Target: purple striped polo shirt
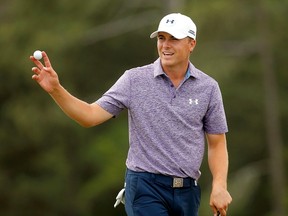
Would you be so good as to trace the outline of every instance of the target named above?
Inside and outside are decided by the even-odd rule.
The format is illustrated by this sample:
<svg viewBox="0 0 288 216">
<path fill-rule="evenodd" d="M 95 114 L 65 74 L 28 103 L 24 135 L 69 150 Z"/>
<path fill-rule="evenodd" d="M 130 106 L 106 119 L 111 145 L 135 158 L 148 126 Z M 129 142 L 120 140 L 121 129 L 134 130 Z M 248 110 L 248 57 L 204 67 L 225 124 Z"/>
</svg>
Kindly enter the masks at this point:
<svg viewBox="0 0 288 216">
<path fill-rule="evenodd" d="M 217 82 L 212 78 L 194 67 L 192 63 L 189 63 L 188 72 L 182 83 L 176 89 L 173 85 L 162 69 L 159 58 L 153 63 L 148 65 L 127 70 L 118 80 L 96 103 L 100 105 L 103 109 L 116 116 L 124 109 L 128 109 L 129 125 L 129 149 L 126 164 L 129 169 L 136 171 L 142 171 L 180 177 L 191 177 L 197 180 L 200 176 L 200 168 L 203 158 L 205 146 L 205 133 L 216 134 L 226 133 L 228 131 L 221 93 Z"/>
</svg>

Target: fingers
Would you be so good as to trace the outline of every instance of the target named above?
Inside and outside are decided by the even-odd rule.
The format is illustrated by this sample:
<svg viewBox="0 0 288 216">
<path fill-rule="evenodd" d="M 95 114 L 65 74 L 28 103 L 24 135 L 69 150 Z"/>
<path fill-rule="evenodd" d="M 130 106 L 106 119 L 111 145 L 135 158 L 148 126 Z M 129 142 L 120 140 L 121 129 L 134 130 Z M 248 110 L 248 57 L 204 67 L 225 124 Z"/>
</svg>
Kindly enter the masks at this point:
<svg viewBox="0 0 288 216">
<path fill-rule="evenodd" d="M 224 209 L 218 209 L 218 210 L 215 208 L 213 208 L 213 214 L 214 212 L 213 216 L 226 216 L 227 215 L 227 211 Z"/>
<path fill-rule="evenodd" d="M 42 61 L 40 61 L 36 59 L 32 56 L 30 56 L 30 60 L 32 60 L 37 67 L 38 67 L 41 71 L 45 64 L 46 69 L 47 68 L 50 68 L 51 66 L 50 60 L 49 60 L 48 56 L 45 51 L 42 51 L 42 55 L 43 57 L 44 65 L 40 62 Z"/>
<path fill-rule="evenodd" d="M 219 209 L 217 212 L 217 216 L 226 216 L 227 215 L 227 211 L 224 209 Z"/>
<path fill-rule="evenodd" d="M 39 79 L 39 76 L 41 72 L 39 68 L 37 67 L 33 67 L 32 70 L 33 73 L 34 71 L 34 75 L 32 75 L 32 79 L 36 81 L 40 80 Z"/>
<path fill-rule="evenodd" d="M 40 69 L 37 67 L 33 67 L 32 70 L 34 73 L 38 75 L 39 73 L 40 75 Z"/>
<path fill-rule="evenodd" d="M 46 67 L 48 68 L 51 67 L 51 64 L 49 59 L 45 51 L 42 51 L 42 54 L 45 66 Z"/>
<path fill-rule="evenodd" d="M 217 216 L 226 216 L 227 215 L 228 207 L 218 208 L 214 207 L 216 206 L 211 206 L 212 210 L 214 214 L 212 215 Z"/>
<path fill-rule="evenodd" d="M 33 76 L 32 74 L 32 79 L 36 81 L 40 80 L 39 79 L 39 76 L 34 74 Z"/>
<path fill-rule="evenodd" d="M 211 206 L 213 213 L 214 213 L 213 216 L 218 216 L 218 211 L 216 207 L 215 206 Z"/>
<path fill-rule="evenodd" d="M 218 209 L 215 207 L 213 207 L 212 210 L 214 214 L 212 215 L 217 216 L 226 216 L 227 215 L 228 207 L 226 208 L 218 208 Z"/>
<path fill-rule="evenodd" d="M 43 65 L 40 61 L 36 59 L 32 56 L 30 56 L 30 60 L 32 60 L 35 65 L 41 70 L 44 66 Z"/>
<path fill-rule="evenodd" d="M 37 66 L 35 67 L 33 67 L 32 70 L 34 72 L 34 76 L 33 74 L 32 79 L 38 81 L 39 79 L 39 77 L 42 71 L 43 73 L 44 71 L 49 73 L 53 70 L 50 69 L 52 69 L 50 61 L 47 55 L 44 51 L 42 51 L 43 61 L 44 59 L 44 64 L 43 66 L 42 62 L 34 58 L 34 56 L 30 56 L 30 60 L 34 62 L 33 63 Z"/>
<path fill-rule="evenodd" d="M 216 190 L 217 188 L 213 190 L 212 191 L 210 198 L 210 203 L 209 203 L 212 210 L 215 216 L 217 215 L 217 211 L 221 213 L 219 214 L 222 216 L 226 216 L 227 214 L 228 207 L 231 202 L 232 202 L 232 198 L 228 191 L 226 189 L 224 190 Z"/>
<path fill-rule="evenodd" d="M 212 215 L 217 216 L 225 216 L 227 215 L 228 207 L 228 203 L 227 205 L 219 206 L 216 207 L 215 205 L 211 204 L 210 205 L 210 206 L 214 214 Z"/>
<path fill-rule="evenodd" d="M 226 216 L 226 210 L 224 209 L 218 209 L 214 206 L 211 206 L 213 212 L 213 216 Z"/>
</svg>

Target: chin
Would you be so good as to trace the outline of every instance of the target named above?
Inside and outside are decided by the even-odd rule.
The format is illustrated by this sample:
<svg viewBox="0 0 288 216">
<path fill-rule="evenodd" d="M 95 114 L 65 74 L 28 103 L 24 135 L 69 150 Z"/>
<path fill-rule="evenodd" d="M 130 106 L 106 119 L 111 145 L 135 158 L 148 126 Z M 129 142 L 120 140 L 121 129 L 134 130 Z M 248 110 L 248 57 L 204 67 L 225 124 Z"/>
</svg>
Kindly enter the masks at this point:
<svg viewBox="0 0 288 216">
<path fill-rule="evenodd" d="M 165 59 L 166 58 L 163 59 L 162 57 L 161 62 L 162 66 L 170 67 L 174 65 L 174 61 Z"/>
</svg>

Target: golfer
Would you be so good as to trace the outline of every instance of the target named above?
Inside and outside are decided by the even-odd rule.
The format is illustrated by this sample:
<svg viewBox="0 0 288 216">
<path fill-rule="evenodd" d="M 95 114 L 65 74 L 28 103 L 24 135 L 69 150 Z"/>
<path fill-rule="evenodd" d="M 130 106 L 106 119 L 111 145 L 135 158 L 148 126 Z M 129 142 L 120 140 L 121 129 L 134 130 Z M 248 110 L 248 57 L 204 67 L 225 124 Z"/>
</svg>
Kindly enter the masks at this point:
<svg viewBox="0 0 288 216">
<path fill-rule="evenodd" d="M 197 216 L 200 203 L 201 190 L 197 182 L 201 174 L 200 169 L 203 158 L 206 139 L 208 147 L 208 162 L 213 178 L 210 205 L 215 216 L 219 211 L 222 216 L 226 216 L 228 207 L 232 199 L 227 189 L 228 156 L 225 133 L 228 131 L 221 93 L 217 82 L 212 78 L 195 67 L 189 60 L 191 54 L 196 45 L 196 27 L 193 21 L 188 17 L 179 13 L 173 13 L 164 17 L 160 22 L 157 30 L 150 35 L 151 38 L 157 38 L 157 46 L 159 57 L 151 64 L 127 70 L 103 96 L 91 104 L 85 102 L 71 95 L 60 83 L 58 77 L 49 60 L 47 54 L 43 51 L 44 64 L 32 57 L 29 58 L 37 65 L 31 69 L 35 73 L 32 77 L 54 100 L 67 115 L 84 127 L 90 127 L 98 125 L 118 115 L 123 110 L 128 109 L 129 125 L 129 149 L 126 163 L 127 169 L 125 177 L 125 209 L 128 216 Z"/>
</svg>

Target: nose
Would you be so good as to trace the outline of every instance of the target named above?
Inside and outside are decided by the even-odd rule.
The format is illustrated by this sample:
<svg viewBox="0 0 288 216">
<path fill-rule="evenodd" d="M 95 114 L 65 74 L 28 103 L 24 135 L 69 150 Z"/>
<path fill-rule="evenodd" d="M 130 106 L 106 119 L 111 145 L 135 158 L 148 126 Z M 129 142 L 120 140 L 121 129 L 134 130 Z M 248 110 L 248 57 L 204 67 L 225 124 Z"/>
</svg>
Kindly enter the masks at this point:
<svg viewBox="0 0 288 216">
<path fill-rule="evenodd" d="M 163 47 L 170 47 L 170 41 L 166 39 L 166 40 L 163 41 Z"/>
</svg>

